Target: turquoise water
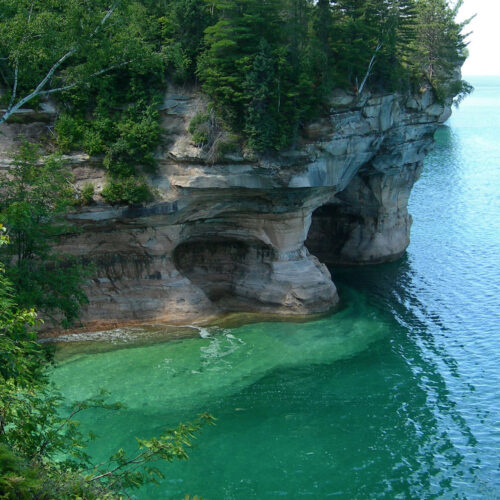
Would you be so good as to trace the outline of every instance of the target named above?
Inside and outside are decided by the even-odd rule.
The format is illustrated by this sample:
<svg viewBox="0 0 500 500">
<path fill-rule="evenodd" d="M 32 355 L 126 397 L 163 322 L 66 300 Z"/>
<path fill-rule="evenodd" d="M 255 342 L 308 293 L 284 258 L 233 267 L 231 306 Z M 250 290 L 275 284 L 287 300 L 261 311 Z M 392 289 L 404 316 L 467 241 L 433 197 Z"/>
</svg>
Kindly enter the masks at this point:
<svg viewBox="0 0 500 500">
<path fill-rule="evenodd" d="M 206 410 L 218 418 L 216 427 L 206 428 L 197 439 L 189 461 L 165 466 L 167 480 L 160 486 L 148 486 L 135 495 L 142 499 L 181 499 L 186 493 L 202 495 L 205 500 L 235 499 L 366 498 L 500 498 L 500 211 L 499 188 L 500 158 L 500 78 L 473 79 L 476 91 L 437 134 L 437 145 L 412 196 L 410 209 L 415 221 L 408 255 L 397 263 L 366 268 L 333 270 L 335 280 L 340 286 L 343 308 L 333 316 L 305 323 L 258 323 L 235 328 L 212 328 L 195 337 L 137 346 L 131 339 L 138 331 L 126 329 L 127 341 L 106 352 L 96 352 L 95 344 L 61 345 L 62 361 L 53 376 L 69 400 L 83 399 L 104 386 L 128 407 L 120 413 L 93 412 L 82 419 L 82 426 L 96 430 L 102 437 L 90 447 L 97 460 L 119 447 L 133 447 L 134 437 L 148 437 Z"/>
</svg>

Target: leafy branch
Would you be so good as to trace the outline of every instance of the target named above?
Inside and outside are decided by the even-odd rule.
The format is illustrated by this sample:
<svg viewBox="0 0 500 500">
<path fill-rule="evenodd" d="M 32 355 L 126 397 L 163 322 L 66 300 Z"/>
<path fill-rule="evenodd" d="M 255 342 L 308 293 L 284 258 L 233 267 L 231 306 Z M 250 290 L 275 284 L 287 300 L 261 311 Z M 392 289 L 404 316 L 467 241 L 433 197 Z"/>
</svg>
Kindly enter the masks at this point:
<svg viewBox="0 0 500 500">
<path fill-rule="evenodd" d="M 111 456 L 109 460 L 95 466 L 87 479 L 91 482 L 98 481 L 105 490 L 110 490 L 139 487 L 147 480 L 154 482 L 164 478 L 163 474 L 158 468 L 150 465 L 158 461 L 171 462 L 175 460 L 187 460 L 189 457 L 186 449 L 192 447 L 192 441 L 204 425 L 214 425 L 215 420 L 210 414 L 200 414 L 197 419 L 191 422 L 181 424 L 174 429 L 168 429 L 161 435 L 148 440 L 137 439 L 140 452 L 130 456 L 122 448 Z"/>
</svg>

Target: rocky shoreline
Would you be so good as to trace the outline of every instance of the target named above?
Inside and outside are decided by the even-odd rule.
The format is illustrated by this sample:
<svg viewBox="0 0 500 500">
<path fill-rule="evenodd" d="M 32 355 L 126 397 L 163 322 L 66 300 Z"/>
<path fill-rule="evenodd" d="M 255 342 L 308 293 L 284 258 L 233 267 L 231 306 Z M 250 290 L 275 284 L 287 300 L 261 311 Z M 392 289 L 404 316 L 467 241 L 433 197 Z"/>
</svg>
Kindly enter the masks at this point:
<svg viewBox="0 0 500 500">
<path fill-rule="evenodd" d="M 60 243 L 60 249 L 95 265 L 97 272 L 86 288 L 91 303 L 83 310 L 82 321 L 88 328 L 161 321 L 176 324 L 207 322 L 229 312 L 250 312 L 288 316 L 318 315 L 334 308 L 338 301 L 338 294 L 327 266 L 378 263 L 398 259 L 408 247 L 412 220 L 407 208 L 410 193 L 421 172 L 424 158 L 432 147 L 434 131 L 451 115 L 451 103 L 436 103 L 431 89 L 425 88 L 417 95 L 365 93 L 360 97 L 338 90 L 331 95 L 329 114 L 306 127 L 297 147 L 273 157 L 257 158 L 239 151 L 224 155 L 214 164 L 203 150 L 194 146 L 187 128 L 194 115 L 206 106 L 204 98 L 196 89 L 169 88 L 162 107 L 165 144 L 158 156 L 158 171 L 147 179 L 157 194 L 155 202 L 141 207 L 110 207 L 97 195 L 95 204 L 78 210 L 70 216 L 82 231 Z M 25 124 L 3 125 L 1 167 L 8 168 L 7 152 L 14 147 L 18 133 L 34 138 L 43 131 L 55 110 L 48 107 L 45 119 L 24 117 Z M 97 159 L 80 154 L 66 158 L 72 165 L 77 185 L 91 182 L 98 194 L 105 182 L 105 173 Z"/>
</svg>

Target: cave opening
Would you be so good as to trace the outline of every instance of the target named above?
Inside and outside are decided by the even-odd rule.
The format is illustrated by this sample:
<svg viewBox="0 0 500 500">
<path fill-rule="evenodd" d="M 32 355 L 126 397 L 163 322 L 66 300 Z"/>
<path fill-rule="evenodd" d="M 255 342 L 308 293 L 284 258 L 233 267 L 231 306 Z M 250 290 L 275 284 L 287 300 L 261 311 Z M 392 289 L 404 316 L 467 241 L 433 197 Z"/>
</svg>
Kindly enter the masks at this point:
<svg viewBox="0 0 500 500">
<path fill-rule="evenodd" d="M 271 265 L 274 255 L 273 248 L 259 241 L 244 241 L 234 238 L 209 237 L 211 238 L 189 240 L 178 245 L 174 251 L 173 257 L 176 268 L 195 285 L 202 289 L 209 299 L 223 309 L 228 310 L 238 310 L 244 308 L 244 304 L 258 301 L 263 282 L 268 278 L 271 272 Z"/>
<path fill-rule="evenodd" d="M 322 262 L 327 265 L 342 264 L 345 259 L 342 254 L 342 250 L 356 228 L 360 227 L 362 220 L 360 216 L 350 213 L 343 204 L 326 204 L 318 208 L 312 213 L 311 224 L 305 244 L 308 250 Z"/>
</svg>

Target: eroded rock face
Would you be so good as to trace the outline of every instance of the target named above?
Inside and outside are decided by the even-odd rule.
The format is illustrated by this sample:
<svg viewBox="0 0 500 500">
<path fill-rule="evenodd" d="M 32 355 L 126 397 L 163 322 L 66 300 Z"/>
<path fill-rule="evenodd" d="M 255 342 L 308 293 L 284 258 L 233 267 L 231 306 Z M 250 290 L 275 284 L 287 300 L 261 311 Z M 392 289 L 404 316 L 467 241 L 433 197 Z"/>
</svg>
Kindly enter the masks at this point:
<svg viewBox="0 0 500 500">
<path fill-rule="evenodd" d="M 81 256 L 97 265 L 98 275 L 89 289 L 90 304 L 87 319 L 101 323 L 108 319 L 145 320 L 157 319 L 182 323 L 212 316 L 225 311 L 254 311 L 301 315 L 323 312 L 334 306 L 339 298 L 327 267 L 308 251 L 304 245 L 311 219 L 311 213 L 323 196 L 301 193 L 292 195 L 286 190 L 278 191 L 270 197 L 268 192 L 243 189 L 225 190 L 219 198 L 212 188 L 210 192 L 182 191 L 182 198 L 187 204 L 165 202 L 147 207 L 106 212 L 95 207 L 91 211 L 73 215 L 85 232 L 65 240 L 60 250 Z"/>
<path fill-rule="evenodd" d="M 159 153 L 159 172 L 148 179 L 157 192 L 157 201 L 142 207 L 110 207 L 100 200 L 70 216 L 83 232 L 61 242 L 61 249 L 96 264 L 97 274 L 88 287 L 90 302 L 83 319 L 88 322 L 105 322 L 162 320 L 183 323 L 213 316 L 225 311 L 261 311 L 292 315 L 325 312 L 338 302 L 337 291 L 325 264 L 374 263 L 399 258 L 408 246 L 411 218 L 407 211 L 408 197 L 421 171 L 424 157 L 431 148 L 436 127 L 449 117 L 449 106 L 436 104 L 429 89 L 416 96 L 394 94 L 354 96 L 338 90 L 332 94 L 330 114 L 309 125 L 296 148 L 271 158 L 256 159 L 238 150 L 212 162 L 209 153 L 193 146 L 187 128 L 192 117 L 205 106 L 203 97 L 195 91 L 173 89 L 166 94 L 163 109 L 163 123 L 167 138 L 163 152 Z M 92 182 L 98 193 L 104 184 L 104 171 L 83 154 L 71 158 L 78 183 Z M 5 125 L 6 137 L 13 137 L 13 125 Z M 0 168 L 8 163 L 4 155 L 0 160 Z"/>
<path fill-rule="evenodd" d="M 306 245 L 323 262 L 330 264 L 373 264 L 397 259 L 402 256 L 409 244 L 412 220 L 407 209 L 411 190 L 421 174 L 424 158 L 433 146 L 433 137 L 437 126 L 447 120 L 451 114 L 451 107 L 435 103 L 429 90 L 421 95 L 406 97 L 396 95 L 370 97 L 356 116 L 357 129 L 372 131 L 361 137 L 361 142 L 366 141 L 377 130 L 379 135 L 372 140 L 369 150 L 377 147 L 370 159 L 358 169 L 350 183 L 341 191 L 336 194 L 330 203 L 320 208 L 313 214 L 311 230 Z M 341 130 L 345 131 L 349 115 L 341 111 L 336 115 Z"/>
<path fill-rule="evenodd" d="M 376 264 L 398 259 L 404 254 L 410 242 L 410 232 L 412 221 L 407 209 L 411 189 L 419 178 L 422 168 L 422 162 L 407 165 L 402 169 L 390 174 L 367 172 L 358 174 L 342 193 L 337 194 L 334 204 L 329 204 L 319 208 L 313 215 L 313 222 L 306 245 L 321 260 L 330 265 Z"/>
</svg>

